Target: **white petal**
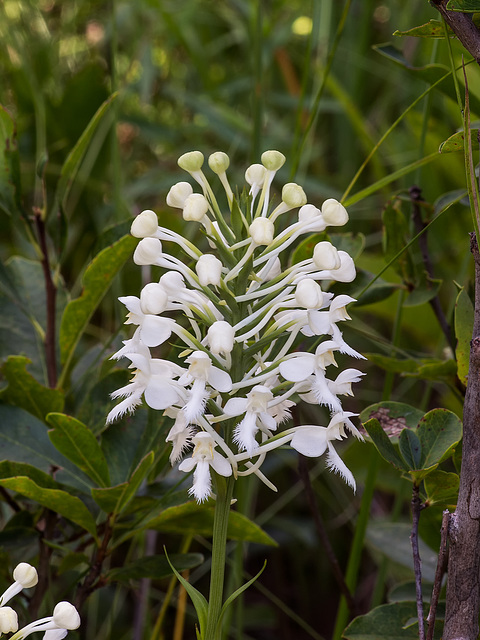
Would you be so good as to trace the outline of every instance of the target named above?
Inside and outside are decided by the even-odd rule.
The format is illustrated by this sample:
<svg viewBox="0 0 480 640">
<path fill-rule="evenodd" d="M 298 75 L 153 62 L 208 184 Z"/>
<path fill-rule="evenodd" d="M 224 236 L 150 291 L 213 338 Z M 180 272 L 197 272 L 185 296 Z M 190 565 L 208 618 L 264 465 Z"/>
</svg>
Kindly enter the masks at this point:
<svg viewBox="0 0 480 640">
<path fill-rule="evenodd" d="M 305 354 L 305 355 L 292 358 L 281 363 L 279 367 L 280 374 L 288 381 L 297 382 L 305 380 L 310 375 L 313 373 L 315 364 L 315 357 L 311 354 Z"/>
<path fill-rule="evenodd" d="M 292 448 L 293 448 L 303 455 L 309 457 L 319 457 L 324 453 L 327 447 L 327 430 L 325 427 L 317 426 L 305 426 L 298 429 L 295 433 L 290 443 Z"/>
<path fill-rule="evenodd" d="M 230 416 L 238 416 L 243 414 L 246 410 L 248 401 L 247 398 L 230 398 L 227 402 L 224 408 L 224 413 Z"/>
<path fill-rule="evenodd" d="M 244 450 L 251 456 L 253 455 L 254 451 L 259 445 L 255 439 L 255 435 L 258 430 L 256 423 L 256 414 L 252 412 L 248 411 L 242 421 L 235 427 L 233 441 L 238 445 L 240 450 Z"/>
<path fill-rule="evenodd" d="M 211 386 L 220 392 L 226 392 L 231 391 L 232 387 L 232 381 L 230 375 L 226 372 L 214 366 L 211 366 L 208 376 L 208 381 Z"/>
<path fill-rule="evenodd" d="M 125 305 L 129 312 L 142 316 L 143 314 L 140 303 L 140 298 L 133 296 L 126 296 L 124 297 L 120 297 L 119 300 L 121 302 Z"/>
<path fill-rule="evenodd" d="M 211 467 L 215 470 L 215 472 L 222 476 L 227 477 L 231 476 L 232 472 L 232 468 L 230 462 L 220 454 L 214 450 L 213 455 L 213 459 L 210 463 Z"/>
<path fill-rule="evenodd" d="M 339 474 L 346 483 L 351 486 L 354 491 L 356 490 L 356 484 L 353 475 L 335 450 L 332 444 L 329 441 L 328 446 L 328 451 L 326 463 L 328 468 L 332 471 Z"/>
<path fill-rule="evenodd" d="M 308 318 L 309 326 L 315 335 L 322 335 L 330 333 L 332 324 L 330 318 L 329 311 L 324 311 L 308 310 Z"/>
<path fill-rule="evenodd" d="M 189 472 L 194 468 L 197 463 L 198 462 L 191 457 L 182 461 L 178 468 L 182 471 L 185 472 Z"/>
<path fill-rule="evenodd" d="M 194 483 L 188 493 L 196 498 L 197 502 L 203 503 L 211 494 L 211 484 L 210 467 L 209 463 L 203 460 L 199 460 L 194 473 Z"/>
<path fill-rule="evenodd" d="M 172 320 L 163 318 L 153 315 L 145 315 L 144 319 L 141 326 L 140 333 L 141 340 L 148 346 L 151 347 L 157 346 L 163 344 L 170 337 L 172 330 L 172 324 L 174 324 Z"/>
<path fill-rule="evenodd" d="M 176 403 L 179 399 L 179 394 L 175 387 L 167 381 L 160 379 L 151 378 L 144 393 L 145 401 L 152 409 L 162 410 Z"/>
</svg>

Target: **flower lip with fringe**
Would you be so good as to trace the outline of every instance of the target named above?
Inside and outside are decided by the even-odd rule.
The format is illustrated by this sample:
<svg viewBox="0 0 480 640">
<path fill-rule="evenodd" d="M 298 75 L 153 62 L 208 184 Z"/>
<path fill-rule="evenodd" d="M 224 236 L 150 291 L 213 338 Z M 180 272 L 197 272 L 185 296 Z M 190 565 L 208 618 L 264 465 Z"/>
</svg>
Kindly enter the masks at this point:
<svg viewBox="0 0 480 640">
<path fill-rule="evenodd" d="M 340 227 L 348 222 L 348 213 L 341 203 L 330 197 L 320 207 L 309 203 L 302 186 L 290 182 L 282 187 L 280 200 L 276 205 L 272 186 L 276 174 L 286 161 L 284 154 L 271 149 L 262 154 L 261 162 L 245 169 L 246 188 L 238 197 L 231 188 L 227 174 L 231 161 L 224 152 L 214 152 L 207 163 L 226 194 L 221 204 L 204 172 L 204 156 L 199 150 L 186 153 L 177 161 L 199 187 L 198 192 L 185 180 L 172 186 L 167 196 L 167 205 L 179 209 L 186 225 L 196 224 L 205 233 L 208 250 L 203 252 L 185 236 L 159 225 L 155 212 L 146 209 L 132 222 L 132 234 L 140 240 L 133 257 L 137 265 L 156 265 L 163 270 L 159 282 L 146 283 L 139 296 L 120 297 L 128 312 L 126 323 L 138 326 L 134 334 L 112 358 L 128 357 L 135 372 L 131 383 L 111 394 L 122 401 L 108 413 L 108 423 L 136 409 L 142 402 L 174 419 L 166 440 L 173 445 L 169 460 L 183 472 L 193 472 L 193 484 L 189 492 L 200 503 L 212 495 L 212 472 L 225 477 L 255 474 L 271 488 L 275 488 L 259 469 L 267 453 L 286 444 L 305 455 L 317 457 L 327 453 L 326 465 L 354 488 L 356 483 L 331 442 L 346 437 L 348 431 L 361 438 L 339 396 L 352 396 L 352 384 L 359 381 L 363 373 L 356 369 L 344 369 L 333 379 L 329 370 L 340 354 L 359 359 L 364 357 L 347 344 L 337 324 L 351 319 L 345 308 L 355 300 L 346 294 L 334 295 L 329 289 L 333 282 L 349 283 L 355 278 L 355 265 L 350 255 L 326 240 L 316 243 L 311 256 L 290 265 L 289 252 L 301 236 L 322 232 L 329 226 Z M 289 426 L 290 409 L 302 401 L 323 406 L 329 418 L 327 426 L 315 425 Z M 186 348 L 174 362 L 152 357 L 150 349 L 165 344 L 174 334 Z M 311 340 L 315 353 L 297 350 Z M 192 456 L 183 458 L 190 446 L 194 445 Z M 285 221 L 288 213 L 293 221 L 280 225 L 279 218 Z"/>
</svg>

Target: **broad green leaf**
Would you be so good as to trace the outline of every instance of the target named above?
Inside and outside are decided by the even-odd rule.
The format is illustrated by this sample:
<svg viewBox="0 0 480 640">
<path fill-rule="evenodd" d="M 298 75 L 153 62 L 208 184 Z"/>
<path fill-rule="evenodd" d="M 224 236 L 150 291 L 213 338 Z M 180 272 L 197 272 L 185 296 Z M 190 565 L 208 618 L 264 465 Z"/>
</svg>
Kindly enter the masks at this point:
<svg viewBox="0 0 480 640">
<path fill-rule="evenodd" d="M 168 508 L 158 516 L 145 523 L 145 528 L 166 532 L 186 534 L 196 534 L 211 537 L 213 528 L 214 506 L 200 505 L 195 502 L 188 502 L 184 504 Z M 228 539 L 237 540 L 275 546 L 277 543 L 257 525 L 245 516 L 235 511 L 230 511 L 227 535 Z"/>
<path fill-rule="evenodd" d="M 373 521 L 368 525 L 366 539 L 370 545 L 396 563 L 411 570 L 413 576 L 413 559 L 410 539 L 411 527 L 411 523 Z M 422 561 L 422 576 L 425 581 L 433 582 L 435 574 L 437 562 L 437 553 L 432 549 L 420 538 L 419 541 L 419 548 Z"/>
<path fill-rule="evenodd" d="M 389 401 L 384 401 L 369 406 L 361 412 L 360 417 L 361 421 L 365 422 L 370 418 L 376 418 L 380 423 L 386 433 L 390 436 L 399 435 L 400 431 L 406 427 L 414 429 L 424 414 L 422 411 L 405 403 Z"/>
<path fill-rule="evenodd" d="M 18 214 L 21 210 L 20 197 L 21 199 L 20 169 L 19 156 L 18 152 L 15 125 L 9 113 L 0 105 L 0 209 L 11 215 Z"/>
<path fill-rule="evenodd" d="M 85 129 L 63 164 L 58 182 L 51 213 L 56 214 L 60 206 L 64 209 L 70 191 L 86 151 L 100 123 L 109 111 L 112 104 L 118 94 L 115 93 L 106 100 L 99 108 Z"/>
<path fill-rule="evenodd" d="M 196 611 L 200 630 L 200 632 L 197 631 L 197 636 L 199 635 L 202 640 L 207 640 L 204 636 L 207 617 L 208 603 L 204 596 L 192 585 L 188 581 L 183 578 L 170 561 L 169 557 L 164 546 L 165 555 L 169 564 L 174 574 L 187 592 L 191 599 Z"/>
<path fill-rule="evenodd" d="M 427 277 L 423 277 L 420 281 L 415 283 L 415 288 L 409 293 L 404 302 L 405 307 L 409 307 L 418 306 L 424 304 L 437 296 L 443 282 L 441 279 L 431 279 Z"/>
<path fill-rule="evenodd" d="M 420 442 L 414 431 L 410 429 L 404 429 L 401 433 L 399 439 L 399 449 L 403 459 L 410 469 L 418 469 L 420 464 L 422 451 Z"/>
<path fill-rule="evenodd" d="M 56 448 L 66 457 L 70 460 L 97 484 L 102 487 L 108 486 L 110 482 L 108 467 L 105 457 L 95 437 L 88 427 L 74 418 L 60 413 L 50 413 L 47 417 L 47 422 L 52 428 L 48 433 L 50 439 Z"/>
<path fill-rule="evenodd" d="M 348 640 L 418 640 L 418 624 L 412 625 L 408 624 L 411 619 L 417 616 L 416 602 L 401 601 L 395 603 L 382 605 L 375 608 L 365 615 L 359 616 L 352 621 L 344 631 L 342 637 Z"/>
<path fill-rule="evenodd" d="M 386 371 L 395 373 L 416 372 L 419 367 L 419 363 L 417 360 L 409 358 L 396 358 L 389 356 L 385 356 L 374 353 L 366 353 L 365 355 L 369 362 L 380 367 Z"/>
<path fill-rule="evenodd" d="M 71 552 L 61 558 L 58 568 L 58 574 L 60 575 L 66 572 L 77 568 L 83 565 L 82 569 L 85 570 L 90 566 L 90 558 L 86 554 L 79 552 Z"/>
<path fill-rule="evenodd" d="M 99 506 L 107 513 L 121 513 L 134 497 L 145 477 L 152 467 L 154 460 L 154 454 L 152 450 L 150 453 L 145 456 L 134 471 L 129 481 L 116 486 L 102 489 L 92 489 L 92 496 Z"/>
<path fill-rule="evenodd" d="M 440 144 L 439 149 L 439 153 L 448 153 L 455 152 L 459 151 L 464 152 L 465 137 L 463 131 L 455 133 L 446 140 Z M 479 129 L 471 129 L 471 141 L 473 150 L 478 150 L 479 147 L 478 136 Z"/>
<path fill-rule="evenodd" d="M 476 13 L 480 12 L 480 3 L 476 0 L 449 0 L 446 7 L 447 11 L 456 11 L 468 13 Z"/>
<path fill-rule="evenodd" d="M 445 34 L 442 21 L 431 19 L 428 23 L 417 26 L 405 31 L 396 30 L 392 35 L 396 36 L 425 37 L 426 38 L 444 38 Z"/>
<path fill-rule="evenodd" d="M 407 471 L 408 467 L 399 454 L 380 424 L 380 423 L 376 418 L 372 418 L 363 424 L 363 425 L 378 451 L 383 458 L 398 469 Z"/>
<path fill-rule="evenodd" d="M 457 364 L 457 373 L 458 377 L 465 387 L 467 386 L 469 366 L 470 348 L 470 342 L 472 338 L 474 319 L 474 310 L 473 305 L 467 292 L 462 288 L 457 297 L 455 305 L 455 334 L 457 341 L 456 352 L 455 352 Z"/>
<path fill-rule="evenodd" d="M 8 383 L 8 387 L 0 391 L 0 401 L 13 405 L 21 407 L 39 419 L 44 420 L 47 413 L 54 411 L 62 411 L 64 403 L 64 397 L 61 391 L 43 386 L 26 370 L 27 365 L 32 361 L 23 356 L 9 356 L 7 360 L 1 367 L 1 372 Z"/>
<path fill-rule="evenodd" d="M 417 428 L 417 434 L 420 440 L 422 448 L 422 458 L 421 465 L 424 470 L 441 462 L 452 454 L 454 448 L 458 443 L 462 436 L 462 424 L 459 418 L 452 412 L 445 409 L 438 408 L 430 411 L 421 419 Z"/>
<path fill-rule="evenodd" d="M 131 254 L 138 241 L 134 237 L 126 236 L 97 255 L 89 265 L 83 277 L 83 290 L 81 296 L 68 304 L 63 315 L 60 328 L 60 344 L 61 362 L 67 370 L 76 346 L 91 317 L 110 285 L 114 277 Z"/>
<path fill-rule="evenodd" d="M 173 572 L 171 566 L 164 555 L 154 555 L 141 558 L 133 562 L 128 563 L 119 568 L 115 568 L 107 573 L 106 578 L 109 582 L 116 581 L 122 581 L 137 580 L 145 577 L 159 579 L 170 576 Z M 182 571 L 196 567 L 200 565 L 204 562 L 204 558 L 202 554 L 198 553 L 186 553 L 184 554 L 173 554 L 168 557 L 173 565 L 174 564 L 178 571 Z"/>
<path fill-rule="evenodd" d="M 440 361 L 434 360 L 430 362 L 427 361 L 423 364 L 419 365 L 417 372 L 413 373 L 405 373 L 405 376 L 412 377 L 417 377 L 422 379 L 437 380 L 441 380 L 445 381 L 447 379 L 455 378 L 457 369 L 456 362 L 452 359 Z"/>
<path fill-rule="evenodd" d="M 29 464 L 47 473 L 52 466 L 57 468 L 55 478 L 60 484 L 68 485 L 89 495 L 92 484 L 91 480 L 57 450 L 49 440 L 45 425 L 36 418 L 19 407 L 0 405 L 0 459 Z"/>
<path fill-rule="evenodd" d="M 434 470 L 424 479 L 424 486 L 428 504 L 431 505 L 438 505 L 444 508 L 449 507 L 454 509 L 457 503 L 459 484 L 459 477 L 456 473 L 446 472 L 439 470 Z"/>
<path fill-rule="evenodd" d="M 28 477 L 41 487 L 46 488 L 55 489 L 60 488 L 59 484 L 49 475 L 43 471 L 30 464 L 26 463 L 4 460 L 0 462 L 0 478 L 9 478 L 17 476 L 24 476 Z"/>
<path fill-rule="evenodd" d="M 371 304 L 384 300 L 394 293 L 400 288 L 404 288 L 403 285 L 395 283 L 389 283 L 381 278 L 377 278 L 373 285 L 369 287 L 367 291 L 361 295 L 360 294 L 363 290 L 374 278 L 373 274 L 362 269 L 357 269 L 357 276 L 355 279 L 355 289 L 351 295 L 357 299 L 356 306 Z"/>
<path fill-rule="evenodd" d="M 20 476 L 13 478 L 0 479 L 0 486 L 18 493 L 30 499 L 68 519 L 77 524 L 87 531 L 96 539 L 96 528 L 94 518 L 83 502 L 78 498 L 64 491 L 53 489 L 49 489 L 41 487 L 28 477 Z"/>
</svg>

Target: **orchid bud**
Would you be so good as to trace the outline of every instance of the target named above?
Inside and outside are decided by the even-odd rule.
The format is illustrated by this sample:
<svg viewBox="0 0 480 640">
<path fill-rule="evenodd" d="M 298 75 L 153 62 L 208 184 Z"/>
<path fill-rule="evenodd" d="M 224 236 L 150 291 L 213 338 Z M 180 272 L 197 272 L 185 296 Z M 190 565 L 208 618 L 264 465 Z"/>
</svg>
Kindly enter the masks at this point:
<svg viewBox="0 0 480 640">
<path fill-rule="evenodd" d="M 159 239 L 155 238 L 142 238 L 136 248 L 133 257 L 135 264 L 140 265 L 150 265 L 155 264 L 162 254 L 162 245 Z"/>
<path fill-rule="evenodd" d="M 171 207 L 176 208 L 183 209 L 186 199 L 193 193 L 193 189 L 189 182 L 179 182 L 171 187 L 167 195 L 166 200 L 167 205 Z"/>
<path fill-rule="evenodd" d="M 6 606 L 4 607 L 0 607 L 0 635 L 5 633 L 16 632 L 18 629 L 18 618 L 17 613 L 10 607 Z"/>
<path fill-rule="evenodd" d="M 140 303 L 143 313 L 155 315 L 160 314 L 166 309 L 168 302 L 168 294 L 160 283 L 148 283 L 142 290 L 140 294 Z"/>
<path fill-rule="evenodd" d="M 212 285 L 217 286 L 220 284 L 221 278 L 222 262 L 212 254 L 204 254 L 199 259 L 195 267 L 201 285 L 204 286 Z"/>
<path fill-rule="evenodd" d="M 186 285 L 182 274 L 176 271 L 170 271 L 161 276 L 159 283 L 167 293 L 168 295 L 172 295 L 178 294 L 179 290 L 184 289 Z"/>
<path fill-rule="evenodd" d="M 323 306 L 324 298 L 321 288 L 317 282 L 310 278 L 305 278 L 298 283 L 295 293 L 295 297 L 297 304 L 301 307 L 308 309 L 318 309 Z"/>
<path fill-rule="evenodd" d="M 274 225 L 272 221 L 266 218 L 261 218 L 259 217 L 254 220 L 250 226 L 249 230 L 249 234 L 257 245 L 269 245 L 273 241 L 274 235 Z"/>
<path fill-rule="evenodd" d="M 282 167 L 286 160 L 285 156 L 281 152 L 274 150 L 270 150 L 263 153 L 261 157 L 262 164 L 270 171 L 276 171 Z"/>
<path fill-rule="evenodd" d="M 282 200 L 285 204 L 291 208 L 301 207 L 303 205 L 307 202 L 307 198 L 305 193 L 302 187 L 295 183 L 288 183 L 283 186 L 282 192 Z"/>
<path fill-rule="evenodd" d="M 298 218 L 299 222 L 305 223 L 310 222 L 317 218 L 321 216 L 321 212 L 318 208 L 311 204 L 306 204 L 300 208 L 298 214 Z"/>
<path fill-rule="evenodd" d="M 339 251 L 338 254 L 340 258 L 341 264 L 339 268 L 335 270 L 335 281 L 340 282 L 351 282 L 355 279 L 356 275 L 356 270 L 354 262 L 351 256 L 347 252 L 343 251 Z"/>
<path fill-rule="evenodd" d="M 225 173 L 229 166 L 230 162 L 228 155 L 223 152 L 215 152 L 209 156 L 208 163 L 210 168 L 215 174 L 219 175 Z"/>
<path fill-rule="evenodd" d="M 232 326 L 227 321 L 215 321 L 209 328 L 207 334 L 210 351 L 217 356 L 218 354 L 225 355 L 233 350 L 235 332 Z"/>
<path fill-rule="evenodd" d="M 246 169 L 245 176 L 246 182 L 252 186 L 255 185 L 262 186 L 265 179 L 266 174 L 266 170 L 264 166 L 260 164 L 254 164 Z"/>
<path fill-rule="evenodd" d="M 190 173 L 196 172 L 200 170 L 204 162 L 204 158 L 203 154 L 199 151 L 192 151 L 184 154 L 179 158 L 177 162 L 179 167 Z"/>
<path fill-rule="evenodd" d="M 78 628 L 81 622 L 80 617 L 75 607 L 67 601 L 61 601 L 55 607 L 53 613 L 53 622 L 61 629 L 73 630 Z"/>
<path fill-rule="evenodd" d="M 341 266 L 341 261 L 336 248 L 328 241 L 324 241 L 317 243 L 314 249 L 313 260 L 316 267 L 321 270 L 332 270 L 337 269 Z"/>
<path fill-rule="evenodd" d="M 138 238 L 143 238 L 155 235 L 158 229 L 158 219 L 156 213 L 151 210 L 145 210 L 134 219 L 131 226 L 131 235 Z"/>
<path fill-rule="evenodd" d="M 334 226 L 341 226 L 345 224 L 349 220 L 348 214 L 344 206 L 336 200 L 332 198 L 325 200 L 322 206 L 321 211 L 327 225 Z"/>
<path fill-rule="evenodd" d="M 199 222 L 203 219 L 209 208 L 208 202 L 203 194 L 193 193 L 185 200 L 183 211 L 183 218 L 187 221 L 194 221 Z"/>
<path fill-rule="evenodd" d="M 21 584 L 22 588 L 30 588 L 34 586 L 38 583 L 38 575 L 36 569 L 28 563 L 22 562 L 17 565 L 13 572 L 13 577 L 15 581 Z"/>
</svg>

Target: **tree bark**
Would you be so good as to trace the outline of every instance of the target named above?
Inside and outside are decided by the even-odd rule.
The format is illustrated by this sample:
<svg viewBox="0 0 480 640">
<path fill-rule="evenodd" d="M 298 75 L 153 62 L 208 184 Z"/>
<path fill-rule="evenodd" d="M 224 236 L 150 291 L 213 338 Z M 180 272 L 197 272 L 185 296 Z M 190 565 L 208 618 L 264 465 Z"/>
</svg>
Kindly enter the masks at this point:
<svg viewBox="0 0 480 640">
<path fill-rule="evenodd" d="M 479 629 L 478 623 L 480 604 L 480 257 L 475 234 L 471 234 L 471 249 L 475 263 L 475 311 L 473 335 L 471 345 L 468 380 L 464 409 L 463 426 L 463 451 L 458 502 L 456 512 L 450 517 L 449 538 L 450 548 L 448 568 L 447 601 L 443 640 L 477 640 Z"/>
<path fill-rule="evenodd" d="M 448 0 L 431 0 L 430 4 L 438 10 L 447 24 L 452 30 L 468 52 L 473 56 L 478 64 L 480 64 L 480 32 L 472 20 L 472 14 L 455 11 L 448 11 L 446 8 Z"/>
</svg>

